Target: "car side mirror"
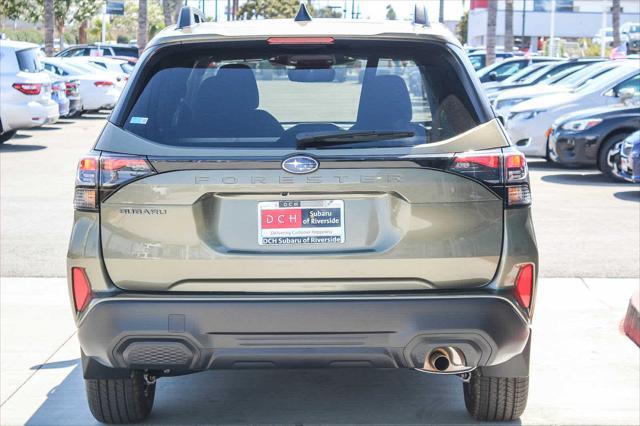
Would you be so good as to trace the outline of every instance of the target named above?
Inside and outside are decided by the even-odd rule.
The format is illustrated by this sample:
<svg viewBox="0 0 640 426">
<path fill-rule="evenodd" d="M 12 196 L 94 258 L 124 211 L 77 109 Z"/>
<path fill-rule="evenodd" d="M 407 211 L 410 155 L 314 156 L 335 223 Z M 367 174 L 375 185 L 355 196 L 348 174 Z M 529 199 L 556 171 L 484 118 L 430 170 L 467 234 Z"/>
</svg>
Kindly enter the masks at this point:
<svg viewBox="0 0 640 426">
<path fill-rule="evenodd" d="M 497 118 L 500 123 L 504 126 L 505 126 L 505 120 L 504 116 L 500 115 L 498 115 Z"/>
<path fill-rule="evenodd" d="M 603 96 L 612 97 L 617 97 L 617 93 L 616 93 L 615 89 L 611 89 L 603 94 L 605 95 Z"/>
<path fill-rule="evenodd" d="M 492 81 L 497 81 L 498 76 L 496 72 L 495 71 L 490 73 L 489 74 L 489 80 Z"/>
</svg>

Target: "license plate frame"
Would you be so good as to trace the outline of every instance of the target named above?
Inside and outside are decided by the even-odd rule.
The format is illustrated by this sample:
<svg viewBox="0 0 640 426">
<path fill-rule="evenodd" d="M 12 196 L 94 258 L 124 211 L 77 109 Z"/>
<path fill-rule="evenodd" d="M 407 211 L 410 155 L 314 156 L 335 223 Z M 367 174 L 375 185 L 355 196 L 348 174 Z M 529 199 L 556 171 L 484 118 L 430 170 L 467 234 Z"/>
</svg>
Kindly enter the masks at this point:
<svg viewBox="0 0 640 426">
<path fill-rule="evenodd" d="M 345 243 L 345 215 L 344 200 L 286 200 L 284 201 L 263 201 L 257 203 L 258 221 L 258 245 L 263 246 L 284 246 L 341 244 Z"/>
</svg>

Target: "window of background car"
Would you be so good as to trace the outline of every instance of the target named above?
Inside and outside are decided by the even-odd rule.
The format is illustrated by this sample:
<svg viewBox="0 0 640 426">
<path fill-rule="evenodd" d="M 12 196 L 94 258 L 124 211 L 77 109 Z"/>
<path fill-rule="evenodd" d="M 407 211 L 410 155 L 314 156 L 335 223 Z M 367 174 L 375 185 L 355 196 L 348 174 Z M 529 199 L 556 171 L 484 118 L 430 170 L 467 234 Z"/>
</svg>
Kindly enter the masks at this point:
<svg viewBox="0 0 640 426">
<path fill-rule="evenodd" d="M 272 46 L 248 49 L 198 49 L 165 56 L 158 64 L 124 122 L 124 129 L 155 142 L 174 145 L 250 148 L 296 148 L 302 139 L 321 138 L 329 134 L 333 138 L 348 138 L 353 133 L 392 132 L 388 138 L 375 134 L 356 141 L 341 140 L 339 148 L 364 148 L 420 145 L 453 137 L 480 124 L 477 112 L 460 78 L 462 67 L 448 49 L 424 43 L 413 48 L 395 43 L 373 47 L 364 43 L 361 48 L 352 42 L 345 46 L 331 45 L 301 50 L 299 46 Z"/>
<path fill-rule="evenodd" d="M 34 73 L 42 71 L 43 68 L 38 57 L 38 48 L 31 48 L 27 49 L 16 51 L 16 56 L 18 64 L 20 71 L 25 72 Z"/>
<path fill-rule="evenodd" d="M 622 82 L 615 87 L 614 93 L 619 94 L 623 90 L 632 90 L 636 97 L 640 92 L 640 74 L 638 74 Z"/>
</svg>

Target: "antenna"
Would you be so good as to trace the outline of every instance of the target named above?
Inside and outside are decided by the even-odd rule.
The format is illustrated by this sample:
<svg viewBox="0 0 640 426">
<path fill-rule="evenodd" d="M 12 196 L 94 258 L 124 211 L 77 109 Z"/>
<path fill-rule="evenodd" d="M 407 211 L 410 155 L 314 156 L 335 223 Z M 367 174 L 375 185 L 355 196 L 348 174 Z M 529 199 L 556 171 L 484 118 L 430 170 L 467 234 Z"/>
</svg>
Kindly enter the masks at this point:
<svg viewBox="0 0 640 426">
<path fill-rule="evenodd" d="M 193 26 L 205 21 L 205 16 L 198 8 L 187 6 L 181 8 L 176 27 L 179 29 L 181 29 Z"/>
<path fill-rule="evenodd" d="M 430 24 L 426 6 L 422 5 L 423 6 L 418 6 L 416 3 L 414 11 L 414 24 L 426 26 L 430 26 Z"/>
<path fill-rule="evenodd" d="M 312 18 L 307 9 L 304 3 L 301 3 L 298 11 L 294 19 L 294 21 L 299 22 L 307 22 L 312 21 Z"/>
</svg>

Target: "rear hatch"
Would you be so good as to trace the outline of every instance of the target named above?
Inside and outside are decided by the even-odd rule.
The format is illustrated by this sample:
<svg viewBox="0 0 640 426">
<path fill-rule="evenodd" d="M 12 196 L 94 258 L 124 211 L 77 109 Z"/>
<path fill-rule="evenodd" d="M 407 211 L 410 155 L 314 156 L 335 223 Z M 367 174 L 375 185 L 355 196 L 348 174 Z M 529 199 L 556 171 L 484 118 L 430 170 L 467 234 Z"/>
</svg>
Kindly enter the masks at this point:
<svg viewBox="0 0 640 426">
<path fill-rule="evenodd" d="M 506 176 L 521 178 L 525 167 L 521 155 L 502 151 L 509 146 L 501 126 L 489 117 L 458 57 L 443 45 L 426 43 L 366 42 L 327 40 L 302 48 L 294 42 L 258 42 L 239 47 L 225 44 L 181 47 L 179 58 L 171 48 L 160 49 L 146 65 L 146 77 L 134 76 L 139 95 L 119 107 L 97 143 L 98 157 L 86 162 L 85 173 L 97 172 L 102 249 L 106 270 L 115 285 L 128 290 L 274 293 L 419 290 L 475 287 L 488 283 L 497 271 L 502 250 Z"/>
</svg>

